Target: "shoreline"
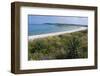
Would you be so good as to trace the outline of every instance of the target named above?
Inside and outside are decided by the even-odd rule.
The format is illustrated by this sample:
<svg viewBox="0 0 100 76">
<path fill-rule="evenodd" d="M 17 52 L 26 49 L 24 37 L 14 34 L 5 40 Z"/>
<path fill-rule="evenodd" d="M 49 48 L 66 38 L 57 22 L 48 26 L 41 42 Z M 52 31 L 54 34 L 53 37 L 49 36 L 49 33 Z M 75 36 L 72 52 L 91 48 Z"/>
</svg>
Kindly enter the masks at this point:
<svg viewBox="0 0 100 76">
<path fill-rule="evenodd" d="M 86 27 L 82 27 L 80 28 L 68 31 L 60 32 L 52 33 L 39 35 L 28 36 L 28 40 L 33 40 L 37 38 L 42 38 L 50 36 L 54 36 L 63 34 L 67 33 L 71 33 L 80 31 L 85 30 L 88 28 Z"/>
</svg>

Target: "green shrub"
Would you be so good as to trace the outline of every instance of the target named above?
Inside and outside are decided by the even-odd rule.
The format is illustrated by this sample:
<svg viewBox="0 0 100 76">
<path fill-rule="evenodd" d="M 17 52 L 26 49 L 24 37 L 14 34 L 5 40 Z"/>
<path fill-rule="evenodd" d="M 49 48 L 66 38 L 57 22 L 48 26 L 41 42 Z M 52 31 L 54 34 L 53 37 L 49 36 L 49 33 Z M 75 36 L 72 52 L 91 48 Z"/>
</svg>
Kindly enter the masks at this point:
<svg viewBox="0 0 100 76">
<path fill-rule="evenodd" d="M 31 60 L 44 60 L 48 59 L 46 60 L 53 59 L 67 59 L 82 58 L 86 58 L 88 57 L 87 44 L 87 31 L 78 31 L 80 32 L 69 33 L 56 36 L 51 36 L 44 38 L 39 38 L 32 41 L 29 41 L 28 44 L 28 59 Z"/>
<path fill-rule="evenodd" d="M 78 37 L 74 37 L 72 36 L 68 43 L 67 48 L 68 46 L 68 53 L 66 57 L 68 59 L 80 58 L 80 53 L 78 53 L 82 50 L 80 50 L 81 46 L 81 41 Z"/>
</svg>

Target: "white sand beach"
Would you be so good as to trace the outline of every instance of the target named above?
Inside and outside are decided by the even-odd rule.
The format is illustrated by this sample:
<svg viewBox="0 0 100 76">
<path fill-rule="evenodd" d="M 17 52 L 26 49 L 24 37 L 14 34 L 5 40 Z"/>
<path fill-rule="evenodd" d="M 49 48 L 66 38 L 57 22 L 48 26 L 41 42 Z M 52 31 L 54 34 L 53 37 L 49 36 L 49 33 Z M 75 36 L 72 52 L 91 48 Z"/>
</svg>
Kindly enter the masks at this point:
<svg viewBox="0 0 100 76">
<path fill-rule="evenodd" d="M 62 34 L 75 32 L 85 30 L 89 27 L 80 27 L 80 28 L 68 31 L 59 32 L 46 34 L 36 35 L 30 36 L 29 35 L 28 40 L 33 40 L 37 38 L 42 38 L 50 36 L 61 35 Z"/>
</svg>

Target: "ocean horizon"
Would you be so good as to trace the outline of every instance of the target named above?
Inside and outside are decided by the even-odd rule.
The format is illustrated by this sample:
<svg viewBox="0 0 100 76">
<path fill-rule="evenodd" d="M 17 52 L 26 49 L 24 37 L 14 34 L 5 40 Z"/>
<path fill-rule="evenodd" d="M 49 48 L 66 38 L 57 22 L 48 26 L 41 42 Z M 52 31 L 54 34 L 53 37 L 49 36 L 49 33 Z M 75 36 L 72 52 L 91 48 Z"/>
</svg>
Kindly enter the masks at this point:
<svg viewBox="0 0 100 76">
<path fill-rule="evenodd" d="M 76 16 L 77 17 L 73 16 L 52 16 L 38 15 L 29 15 L 28 18 L 28 36 L 39 35 L 53 33 L 61 32 L 68 31 L 75 29 L 77 29 L 83 27 L 87 27 L 88 25 L 88 17 L 84 17 Z"/>
</svg>

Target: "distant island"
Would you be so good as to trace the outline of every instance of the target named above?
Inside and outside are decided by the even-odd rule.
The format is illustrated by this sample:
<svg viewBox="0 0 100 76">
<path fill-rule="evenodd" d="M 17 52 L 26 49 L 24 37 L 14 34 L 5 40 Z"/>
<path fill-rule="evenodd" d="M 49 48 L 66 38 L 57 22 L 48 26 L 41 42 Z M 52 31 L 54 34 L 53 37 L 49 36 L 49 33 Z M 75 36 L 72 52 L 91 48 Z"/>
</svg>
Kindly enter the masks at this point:
<svg viewBox="0 0 100 76">
<path fill-rule="evenodd" d="M 42 24 L 53 25 L 65 25 L 76 26 L 82 26 L 87 27 L 87 25 L 77 24 L 71 24 L 59 23 L 44 23 Z"/>
<path fill-rule="evenodd" d="M 77 24 L 71 24 L 59 23 L 43 23 L 39 24 L 28 24 L 31 25 L 44 25 L 42 24 L 47 25 L 61 25 L 59 26 L 63 25 L 74 26 L 82 26 L 87 27 L 89 25 Z"/>
</svg>

